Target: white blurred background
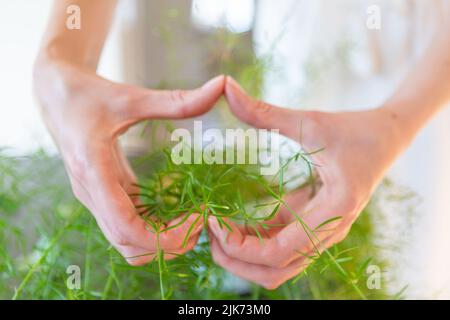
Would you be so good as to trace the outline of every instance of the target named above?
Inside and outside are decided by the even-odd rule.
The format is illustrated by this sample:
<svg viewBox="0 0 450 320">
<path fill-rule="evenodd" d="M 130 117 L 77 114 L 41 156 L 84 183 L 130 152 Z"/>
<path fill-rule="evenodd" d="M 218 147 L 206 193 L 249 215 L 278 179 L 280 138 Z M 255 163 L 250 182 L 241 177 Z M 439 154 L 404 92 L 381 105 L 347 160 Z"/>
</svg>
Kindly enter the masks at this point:
<svg viewBox="0 0 450 320">
<path fill-rule="evenodd" d="M 448 0 L 403 0 L 387 1 L 343 0 L 334 2 L 317 0 L 285 0 L 273 1 L 231 0 L 160 1 L 126 0 L 120 2 L 116 21 L 105 48 L 99 72 L 112 80 L 154 86 L 168 70 L 164 63 L 166 53 L 159 45 L 154 26 L 161 17 L 159 9 L 173 6 L 192 21 L 193 28 L 185 31 L 188 36 L 179 37 L 179 47 L 187 52 L 182 73 L 200 81 L 206 80 L 208 71 L 201 65 L 203 50 L 193 39 L 201 39 L 216 28 L 227 28 L 230 32 L 243 33 L 252 32 L 253 46 L 257 55 L 264 56 L 269 48 L 275 47 L 272 54 L 275 67 L 265 75 L 265 98 L 272 103 L 288 106 L 325 106 L 320 109 L 336 110 L 374 107 L 385 100 L 423 49 L 433 31 L 433 17 L 442 5 L 449 5 Z M 392 267 L 387 273 L 385 285 L 396 288 L 408 283 L 407 298 L 450 298 L 450 196 L 450 108 L 446 108 L 419 135 L 413 145 L 395 165 L 390 175 L 398 183 L 412 189 L 422 201 L 414 208 L 413 228 L 404 230 L 398 225 L 404 225 L 403 208 L 388 208 L 386 220 L 378 225 L 379 233 L 388 238 L 383 243 L 392 245 L 390 256 Z M 13 153 L 28 153 L 39 148 L 54 152 L 54 147 L 40 119 L 33 97 L 31 81 L 31 69 L 46 22 L 52 0 L 16 0 L 0 2 L 0 147 L 9 147 Z M 382 10 L 382 30 L 368 31 L 365 24 L 366 8 L 371 4 L 378 4 Z"/>
</svg>

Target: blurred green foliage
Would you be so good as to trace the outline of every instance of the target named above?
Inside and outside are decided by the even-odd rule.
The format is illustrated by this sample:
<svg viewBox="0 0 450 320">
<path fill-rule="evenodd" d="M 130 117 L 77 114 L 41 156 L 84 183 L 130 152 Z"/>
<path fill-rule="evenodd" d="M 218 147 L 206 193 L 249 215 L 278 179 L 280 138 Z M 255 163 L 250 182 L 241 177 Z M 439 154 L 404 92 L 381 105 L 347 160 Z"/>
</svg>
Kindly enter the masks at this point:
<svg viewBox="0 0 450 320">
<path fill-rule="evenodd" d="M 160 299 L 157 263 L 139 267 L 129 266 L 107 242 L 89 213 L 73 198 L 60 161 L 41 152 L 33 156 L 22 158 L 1 157 L 0 166 L 8 166 L 9 172 L 3 170 L 0 193 L 3 199 L 9 199 L 2 203 L 0 217 L 0 298 L 37 299 Z M 171 276 L 167 279 L 170 298 L 183 299 L 218 299 L 222 298 L 237 299 L 245 298 L 262 299 L 350 299 L 359 297 L 347 282 L 332 270 L 332 266 L 324 256 L 315 263 L 298 279 L 289 282 L 274 291 L 268 291 L 254 285 L 247 284 L 235 286 L 227 273 L 213 263 L 208 248 L 207 237 L 202 237 L 198 247 L 187 255 L 168 262 Z M 369 206 L 363 212 L 346 240 L 331 252 L 336 252 L 345 270 L 349 272 L 368 298 L 387 298 L 383 290 L 369 290 L 365 284 L 369 276 L 364 268 L 369 262 L 378 265 L 382 270 L 384 265 L 377 254 L 377 248 L 372 244 L 373 228 L 372 219 L 374 215 Z M 70 265 L 81 266 L 81 290 L 69 290 L 65 284 L 69 276 L 66 271 Z M 6 202 L 8 210 L 2 209 Z M 199 166 L 206 170 L 207 166 Z"/>
<path fill-rule="evenodd" d="M 0 299 L 161 299 L 158 263 L 140 267 L 129 266 L 125 261 L 108 243 L 97 226 L 93 217 L 73 197 L 60 159 L 40 152 L 28 157 L 9 157 L 0 149 Z M 331 248 L 330 253 L 348 273 L 348 278 L 335 270 L 329 256 L 324 255 L 297 278 L 272 291 L 235 279 L 213 263 L 208 247 L 207 235 L 202 236 L 196 249 L 183 256 L 168 262 L 165 283 L 168 297 L 178 299 L 356 299 L 361 298 L 349 282 L 357 285 L 366 297 L 373 299 L 387 298 L 384 284 L 380 290 L 368 290 L 366 283 L 370 275 L 365 272 L 368 264 L 375 264 L 383 270 L 386 262 L 381 259 L 378 248 L 373 243 L 375 217 L 379 215 L 378 209 L 369 205 L 360 216 L 345 241 L 337 247 Z M 251 50 L 251 34 L 234 34 L 221 30 L 215 30 L 202 45 L 206 48 L 210 57 L 206 63 L 211 75 L 222 73 L 233 75 L 254 97 L 262 97 L 264 72 L 271 66 L 271 56 L 256 57 Z M 173 27 L 180 13 L 173 8 L 163 15 L 168 19 L 157 30 L 167 50 L 167 60 L 173 64 L 167 78 L 160 81 L 160 88 L 169 88 L 179 83 L 191 85 L 188 80 L 176 78 L 180 63 L 180 54 L 174 46 Z M 151 168 L 146 167 L 148 163 L 154 163 L 161 159 L 159 154 L 152 154 L 134 162 L 145 183 Z M 69 276 L 66 271 L 72 265 L 79 266 L 81 271 L 81 289 L 69 290 L 66 283 Z M 205 165 L 193 168 L 196 178 L 204 177 L 211 168 Z M 231 187 L 228 194 L 220 195 L 231 200 L 234 191 Z M 315 64 L 315 73 L 321 64 Z"/>
</svg>

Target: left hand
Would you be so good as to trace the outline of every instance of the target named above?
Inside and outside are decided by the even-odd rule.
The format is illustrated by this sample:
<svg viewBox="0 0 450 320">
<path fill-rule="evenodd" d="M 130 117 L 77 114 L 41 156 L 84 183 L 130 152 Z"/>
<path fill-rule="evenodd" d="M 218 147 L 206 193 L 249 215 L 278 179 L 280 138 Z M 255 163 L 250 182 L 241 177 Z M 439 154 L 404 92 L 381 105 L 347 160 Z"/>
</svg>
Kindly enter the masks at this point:
<svg viewBox="0 0 450 320">
<path fill-rule="evenodd" d="M 112 82 L 99 76 L 95 72 L 75 64 L 60 59 L 38 59 L 35 72 L 35 90 L 40 102 L 43 116 L 61 154 L 75 197 L 93 213 L 97 223 L 107 239 L 124 257 L 130 265 L 143 265 L 152 261 L 158 248 L 164 250 L 166 259 L 171 259 L 193 248 L 197 242 L 202 229 L 197 213 L 191 214 L 185 222 L 181 217 L 168 222 L 169 231 L 158 234 L 142 219 L 135 205 L 139 205 L 137 179 L 118 143 L 119 136 L 133 125 L 143 120 L 162 119 L 178 119 L 197 116 L 210 110 L 223 93 L 224 77 L 219 76 L 198 89 L 182 91 L 153 90 Z M 193 223 L 197 223 L 190 234 L 189 229 Z M 189 238 L 185 245 L 184 240 L 188 234 Z"/>
<path fill-rule="evenodd" d="M 233 79 L 227 78 L 225 93 L 230 109 L 239 119 L 258 128 L 271 129 L 279 129 L 280 133 L 302 144 L 303 149 L 309 152 L 324 148 L 324 150 L 311 156 L 312 163 L 318 164 L 316 168 L 321 184 L 320 188 L 312 199 L 308 198 L 307 190 L 300 191 L 287 196 L 284 200 L 297 216 L 285 208 L 281 209 L 274 219 L 286 225 L 266 234 L 263 242 L 244 228 L 228 221 L 234 231 L 230 232 L 221 228 L 212 216 L 209 220 L 209 232 L 213 259 L 222 267 L 243 278 L 261 285 L 268 289 L 274 289 L 306 268 L 312 261 L 305 257 L 313 252 L 322 251 L 345 238 L 357 217 L 369 200 L 372 193 L 395 158 L 410 142 L 399 132 L 396 114 L 384 108 L 357 112 L 344 112 L 332 113 L 295 110 L 277 107 L 254 99 L 247 95 Z M 315 230 L 322 223 L 334 217 L 340 218 Z"/>
</svg>

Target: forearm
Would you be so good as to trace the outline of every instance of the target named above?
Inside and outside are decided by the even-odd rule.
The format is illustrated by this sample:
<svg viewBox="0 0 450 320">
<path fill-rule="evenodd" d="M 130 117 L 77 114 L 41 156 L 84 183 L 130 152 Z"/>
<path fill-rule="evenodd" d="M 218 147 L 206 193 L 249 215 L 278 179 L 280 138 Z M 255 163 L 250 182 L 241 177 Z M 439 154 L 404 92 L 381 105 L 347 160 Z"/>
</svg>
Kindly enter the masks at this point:
<svg viewBox="0 0 450 320">
<path fill-rule="evenodd" d="M 51 60 L 60 60 L 94 70 L 97 68 L 102 49 L 112 21 L 116 5 L 116 0 L 59 0 L 54 2 L 52 11 L 42 43 L 37 61 L 39 62 Z M 80 6 L 81 12 L 81 28 L 72 30 L 67 28 L 66 24 L 68 16 L 67 8 L 72 5 Z"/>
<path fill-rule="evenodd" d="M 442 108 L 450 102 L 450 42 L 448 35 L 450 28 L 449 16 L 442 21 L 440 29 L 429 47 L 421 58 L 415 65 L 401 84 L 399 88 L 381 109 L 386 112 L 388 118 L 397 129 L 398 135 L 406 147 L 421 128 Z"/>
</svg>

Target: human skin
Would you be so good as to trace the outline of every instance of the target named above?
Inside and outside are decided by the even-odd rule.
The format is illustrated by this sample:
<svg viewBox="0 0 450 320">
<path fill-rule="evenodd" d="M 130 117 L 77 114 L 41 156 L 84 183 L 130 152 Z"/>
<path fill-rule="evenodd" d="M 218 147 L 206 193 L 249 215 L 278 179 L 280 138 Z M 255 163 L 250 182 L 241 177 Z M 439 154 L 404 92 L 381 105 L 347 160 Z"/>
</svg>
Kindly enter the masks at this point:
<svg viewBox="0 0 450 320">
<path fill-rule="evenodd" d="M 156 91 L 111 82 L 98 76 L 95 72 L 115 7 L 115 0 L 58 0 L 55 4 L 34 70 L 35 87 L 45 121 L 62 155 L 75 195 L 90 209 L 107 238 L 132 264 L 139 265 L 150 261 L 152 256 L 148 255 L 133 259 L 129 258 L 155 251 L 156 245 L 155 235 L 147 230 L 135 210 L 136 199 L 131 199 L 127 194 L 136 193 L 135 176 L 117 143 L 117 137 L 142 119 L 191 117 L 208 111 L 224 92 L 232 111 L 238 118 L 256 127 L 279 129 L 281 133 L 298 141 L 309 151 L 326 148 L 313 156 L 322 185 L 316 196 L 310 200 L 305 192 L 289 195 L 286 201 L 312 229 L 330 217 L 343 217 L 316 235 L 321 250 L 343 239 L 373 191 L 391 164 L 409 144 L 420 129 L 449 99 L 450 69 L 449 64 L 448 17 L 442 19 L 440 33 L 391 99 L 378 109 L 368 111 L 340 113 L 304 112 L 281 108 L 257 101 L 250 97 L 230 78 L 217 78 L 204 87 L 193 91 Z M 273 229 L 262 245 L 253 235 L 235 225 L 233 232 L 229 234 L 218 227 L 214 220 L 208 221 L 212 252 L 216 262 L 237 275 L 271 289 L 297 274 L 310 263 L 300 253 L 312 251 L 312 246 L 305 233 L 288 210 L 281 210 L 272 223 L 287 223 L 286 227 Z M 186 229 L 196 217 L 192 216 L 190 220 L 178 228 L 161 235 L 161 248 L 168 252 L 183 253 L 195 245 L 201 226 L 195 229 L 186 249 L 181 245 Z M 82 30 L 68 30 L 65 26 L 67 16 L 66 9 L 69 5 L 79 5 L 82 11 Z M 300 123 L 302 138 L 300 142 Z"/>
<path fill-rule="evenodd" d="M 60 152 L 75 195 L 93 214 L 99 226 L 108 240 L 133 266 L 150 262 L 157 247 L 157 236 L 138 215 L 134 206 L 140 202 L 136 197 L 128 196 L 139 192 L 134 174 L 118 143 L 118 137 L 131 126 L 142 120 L 155 119 L 176 119 L 196 116 L 208 111 L 223 94 L 225 78 L 220 76 L 210 81 L 200 88 L 186 91 L 182 90 L 164 91 L 146 89 L 112 82 L 97 75 L 96 69 L 117 1 L 107 0 L 59 0 L 54 2 L 53 10 L 34 69 L 34 86 L 44 120 Z M 159 247 L 166 252 L 165 258 L 169 259 L 194 247 L 203 226 L 199 222 L 191 234 L 186 247 L 183 241 L 197 215 L 193 214 L 181 225 L 159 235 Z M 66 8 L 70 5 L 77 5 L 81 8 L 82 20 L 81 30 L 68 30 L 65 25 L 67 17 Z M 168 227 L 178 225 L 182 218 L 169 222 Z"/>
<path fill-rule="evenodd" d="M 209 218 L 209 233 L 213 258 L 222 267 L 243 278 L 261 285 L 268 289 L 274 289 L 306 268 L 312 261 L 304 256 L 317 250 L 322 251 L 345 238 L 353 223 L 369 200 L 372 193 L 396 158 L 407 148 L 419 130 L 442 108 L 450 101 L 450 41 L 448 37 L 450 29 L 450 15 L 443 11 L 439 21 L 439 31 L 422 57 L 412 68 L 394 95 L 379 108 L 366 111 L 329 113 L 325 112 L 292 110 L 275 106 L 252 98 L 231 78 L 227 77 L 225 96 L 231 110 L 239 119 L 257 128 L 278 129 L 280 133 L 298 142 L 309 152 L 325 148 L 311 156 L 322 184 L 315 196 L 309 199 L 308 189 L 289 195 L 285 200 L 299 218 L 312 230 L 328 219 L 335 217 L 339 219 L 308 235 L 304 228 L 289 210 L 282 209 L 271 223 L 286 224 L 269 232 L 263 242 L 248 230 L 230 222 L 233 232 L 220 228 L 215 219 Z"/>
</svg>

